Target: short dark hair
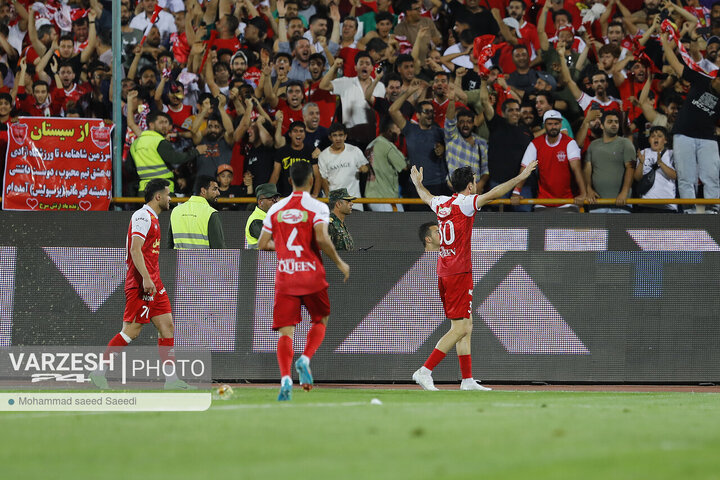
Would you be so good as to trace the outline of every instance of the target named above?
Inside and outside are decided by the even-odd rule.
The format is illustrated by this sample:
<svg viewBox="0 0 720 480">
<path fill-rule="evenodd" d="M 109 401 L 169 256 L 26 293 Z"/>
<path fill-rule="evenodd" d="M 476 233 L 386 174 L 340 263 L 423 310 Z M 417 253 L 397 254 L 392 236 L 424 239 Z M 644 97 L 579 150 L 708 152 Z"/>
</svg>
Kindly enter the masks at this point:
<svg viewBox="0 0 720 480">
<path fill-rule="evenodd" d="M 394 23 L 394 17 L 391 13 L 387 12 L 379 12 L 375 14 L 375 19 L 376 25 L 381 21 L 386 20 L 391 22 L 391 24 Z"/>
<path fill-rule="evenodd" d="M 293 129 L 297 127 L 301 127 L 304 131 L 306 131 L 306 127 L 303 121 L 294 121 L 290 123 L 287 131 L 288 133 L 292 131 Z"/>
<path fill-rule="evenodd" d="M 162 117 L 166 118 L 172 125 L 172 119 L 168 114 L 163 112 L 159 110 L 152 110 L 148 115 L 146 119 L 147 124 L 154 123 L 158 118 Z"/>
<path fill-rule="evenodd" d="M 538 98 L 537 97 L 541 96 L 545 97 L 549 105 L 553 106 L 555 101 L 555 99 L 551 92 L 545 91 L 540 91 L 536 93 L 536 99 Z"/>
<path fill-rule="evenodd" d="M 292 62 L 292 57 L 289 53 L 283 52 L 278 52 L 274 54 L 273 62 L 277 61 L 278 58 L 285 57 L 291 64 Z"/>
<path fill-rule="evenodd" d="M 418 232 L 419 238 L 424 247 L 426 243 L 425 239 L 431 235 L 430 230 L 433 226 L 437 227 L 438 226 L 437 222 L 426 222 L 420 226 Z"/>
<path fill-rule="evenodd" d="M 604 123 L 607 117 L 612 116 L 613 116 L 617 117 L 618 121 L 622 124 L 623 115 L 620 111 L 616 110 L 604 110 L 601 119 L 601 121 L 604 125 Z"/>
<path fill-rule="evenodd" d="M 364 58 L 368 58 L 372 64 L 373 62 L 372 58 L 370 55 L 367 51 L 358 51 L 358 52 L 355 56 L 354 60 L 354 64 L 356 65 L 358 64 L 360 59 Z"/>
<path fill-rule="evenodd" d="M 613 21 L 609 23 L 607 28 L 609 29 L 611 27 L 616 26 L 621 27 L 621 28 L 624 32 L 625 28 L 622 22 L 618 20 L 613 20 Z"/>
<path fill-rule="evenodd" d="M 459 168 L 454 171 L 451 176 L 451 183 L 453 190 L 457 193 L 462 192 L 469 184 L 474 182 L 474 176 L 471 167 L 467 166 L 465 167 Z"/>
<path fill-rule="evenodd" d="M 398 55 L 395 63 L 397 69 L 400 65 L 407 62 L 412 62 L 414 65 L 414 59 L 411 55 L 407 54 L 400 54 L 402 55 Z"/>
<path fill-rule="evenodd" d="M 517 99 L 513 98 L 507 98 L 502 104 L 501 109 L 503 113 L 506 112 L 509 105 L 515 103 L 513 104 L 518 104 L 518 108 L 520 106 L 520 102 Z"/>
<path fill-rule="evenodd" d="M 49 92 L 49 87 L 48 83 L 42 80 L 36 80 L 38 81 L 34 81 L 32 85 L 32 89 L 34 92 L 34 89 L 38 86 L 45 86 L 48 90 Z"/>
<path fill-rule="evenodd" d="M 523 49 L 529 52 L 528 48 L 525 44 L 519 43 L 517 45 L 513 46 L 512 51 L 513 54 L 516 50 Z"/>
<path fill-rule="evenodd" d="M 424 105 L 430 105 L 431 107 L 433 106 L 432 101 L 428 100 L 424 100 L 419 102 L 416 104 L 416 109 L 417 113 L 421 113 L 423 109 Z"/>
<path fill-rule="evenodd" d="M 395 72 L 391 72 L 386 75 L 383 79 L 383 83 L 387 86 L 392 81 L 396 81 L 401 83 L 402 85 L 402 79 L 399 74 Z"/>
<path fill-rule="evenodd" d="M 557 16 L 564 15 L 568 18 L 569 22 L 567 23 L 572 24 L 573 20 L 573 16 L 572 15 L 569 11 L 564 9 L 561 9 L 556 11 L 552 11 L 552 19 L 554 23 L 557 17 Z"/>
<path fill-rule="evenodd" d="M 302 93 L 304 94 L 304 88 L 303 83 L 297 80 L 290 80 L 286 85 L 286 92 L 291 87 L 299 87 Z"/>
<path fill-rule="evenodd" d="M 328 132 L 328 136 L 329 136 L 336 132 L 341 132 L 345 134 L 347 134 L 347 129 L 344 124 L 337 122 L 336 122 L 332 124 L 331 125 Z"/>
<path fill-rule="evenodd" d="M 234 33 L 237 29 L 239 25 L 239 20 L 235 15 L 227 14 L 225 16 L 229 31 Z"/>
<path fill-rule="evenodd" d="M 44 24 L 40 27 L 37 30 L 37 35 L 39 39 L 43 38 L 46 35 L 51 35 L 54 29 L 53 25 L 49 24 Z"/>
<path fill-rule="evenodd" d="M 598 51 L 598 56 L 601 56 L 605 54 L 610 54 L 618 59 L 621 53 L 621 52 L 618 46 L 613 44 L 604 44 Z"/>
<path fill-rule="evenodd" d="M 648 134 L 649 138 L 653 133 L 658 132 L 662 133 L 665 138 L 668 139 L 669 137 L 668 131 L 665 127 L 657 125 L 651 127 Z"/>
<path fill-rule="evenodd" d="M 469 110 L 465 108 L 461 108 L 457 113 L 456 115 L 456 119 L 458 120 L 462 117 L 468 117 L 474 120 L 475 116 L 475 114 Z"/>
<path fill-rule="evenodd" d="M 312 166 L 309 162 L 300 160 L 292 164 L 289 170 L 289 175 L 291 179 L 294 186 L 299 187 L 306 185 L 312 179 L 313 175 L 313 170 Z"/>
<path fill-rule="evenodd" d="M 9 93 L 5 92 L 1 92 L 0 95 L 0 100 L 5 100 L 12 105 L 13 104 L 13 100 L 11 95 Z"/>
<path fill-rule="evenodd" d="M 146 203 L 150 201 L 154 198 L 155 194 L 161 191 L 170 186 L 170 182 L 165 179 L 153 179 L 148 182 L 145 188 L 145 192 L 144 197 Z"/>
<path fill-rule="evenodd" d="M 58 44 L 61 42 L 65 41 L 69 41 L 74 44 L 74 37 L 72 34 L 68 33 L 61 35 L 59 39 L 58 40 Z"/>
<path fill-rule="evenodd" d="M 445 71 L 438 71 L 433 73 L 433 80 L 439 76 L 443 76 L 447 78 L 448 82 L 450 79 L 450 73 Z"/>
<path fill-rule="evenodd" d="M 291 53 L 293 51 L 294 51 L 297 44 L 299 42 L 303 40 L 306 41 L 308 41 L 308 43 L 312 43 L 306 38 L 304 37 L 300 37 L 298 38 L 294 38 L 290 40 L 289 45 Z"/>
<path fill-rule="evenodd" d="M 368 41 L 366 45 L 366 51 L 373 51 L 380 52 L 386 49 L 388 45 L 385 41 L 377 37 L 376 37 Z"/>
<path fill-rule="evenodd" d="M 326 59 L 324 55 L 320 53 L 314 53 L 309 56 L 308 63 L 310 63 L 314 61 L 320 62 L 320 63 L 323 67 L 326 63 Z"/>
<path fill-rule="evenodd" d="M 216 178 L 207 175 L 203 175 L 198 177 L 196 182 L 195 189 L 195 195 L 200 195 L 202 189 L 209 189 L 212 183 L 218 183 Z"/>
<path fill-rule="evenodd" d="M 319 14 L 315 14 L 310 17 L 308 22 L 310 25 L 314 23 L 319 20 L 326 20 L 327 22 L 328 18 L 326 16 Z"/>
</svg>

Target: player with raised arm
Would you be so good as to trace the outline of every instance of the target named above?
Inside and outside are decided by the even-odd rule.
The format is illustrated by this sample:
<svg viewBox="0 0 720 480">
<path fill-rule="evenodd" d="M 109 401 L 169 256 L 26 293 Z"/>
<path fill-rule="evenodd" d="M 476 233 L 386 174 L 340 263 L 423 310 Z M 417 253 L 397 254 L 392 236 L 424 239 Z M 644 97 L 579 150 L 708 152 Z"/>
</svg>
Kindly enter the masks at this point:
<svg viewBox="0 0 720 480">
<path fill-rule="evenodd" d="M 291 166 L 289 173 L 293 188 L 292 194 L 271 207 L 266 216 L 258 243 L 259 250 L 277 250 L 277 267 L 275 279 L 275 298 L 273 308 L 273 328 L 280 333 L 277 346 L 277 357 L 281 375 L 281 385 L 278 401 L 287 401 L 291 399 L 292 386 L 291 367 L 293 355 L 293 339 L 295 327 L 301 320 L 301 305 L 305 305 L 310 315 L 312 324 L 307 336 L 305 349 L 295 364 L 300 383 L 305 390 L 311 390 L 313 382 L 310 366 L 310 360 L 324 339 L 330 312 L 327 283 L 320 250 L 329 256 L 344 276 L 344 282 L 349 278 L 350 268 L 338 255 L 328 235 L 329 210 L 327 205 L 313 198 L 310 194 L 313 184 L 313 166 L 307 162 L 296 162 Z"/>
<path fill-rule="evenodd" d="M 160 237 L 161 233 L 158 216 L 160 212 L 170 210 L 170 198 L 169 181 L 162 179 L 153 179 L 145 187 L 145 205 L 133 214 L 128 230 L 126 241 L 126 260 L 127 270 L 125 286 L 126 305 L 124 313 L 122 330 L 111 339 L 105 352 L 105 357 L 118 353 L 141 333 L 143 325 L 152 322 L 158 330 L 158 347 L 160 359 L 164 366 L 167 361 L 174 362 L 174 330 L 171 307 L 166 290 L 160 278 L 159 257 L 161 242 Z M 192 387 L 174 374 L 166 376 L 165 389 L 188 389 Z M 88 376 L 96 386 L 102 389 L 109 389 L 108 383 L 102 367 Z"/>
<path fill-rule="evenodd" d="M 451 182 L 455 194 L 451 196 L 433 196 L 423 185 L 423 169 L 413 166 L 410 175 L 420 197 L 437 214 L 440 245 L 437 267 L 439 292 L 447 318 L 451 320 L 450 330 L 439 340 L 435 348 L 422 367 L 413 373 L 412 379 L 425 390 L 436 391 L 431 372 L 442 360 L 450 349 L 455 345 L 459 361 L 462 377 L 460 390 L 492 390 L 479 384 L 472 376 L 471 347 L 472 317 L 472 299 L 473 287 L 471 253 L 472 228 L 476 212 L 485 204 L 510 192 L 518 183 L 525 180 L 535 168 L 537 162 L 532 162 L 516 177 L 495 187 L 485 194 L 477 195 L 475 178 L 470 167 L 459 168 L 452 173 Z"/>
</svg>

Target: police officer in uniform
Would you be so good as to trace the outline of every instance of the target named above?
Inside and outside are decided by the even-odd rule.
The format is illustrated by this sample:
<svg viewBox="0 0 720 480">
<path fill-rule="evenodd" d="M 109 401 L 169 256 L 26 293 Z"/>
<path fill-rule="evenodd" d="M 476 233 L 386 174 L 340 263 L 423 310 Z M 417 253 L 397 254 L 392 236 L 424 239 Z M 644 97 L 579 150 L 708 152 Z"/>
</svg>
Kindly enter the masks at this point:
<svg viewBox="0 0 720 480">
<path fill-rule="evenodd" d="M 186 202 L 174 208 L 171 214 L 169 236 L 169 247 L 177 249 L 222 249 L 226 248 L 223 231 L 218 212 L 211 205 L 219 195 L 219 187 L 216 179 L 208 176 L 202 176 L 198 178 L 196 195 L 191 196 Z"/>
<path fill-rule="evenodd" d="M 346 188 L 340 188 L 329 192 L 330 222 L 328 227 L 328 231 L 332 241 L 337 251 L 345 251 L 354 250 L 354 242 L 344 223 L 345 217 L 353 212 L 353 201 L 357 198 L 349 195 Z"/>
<path fill-rule="evenodd" d="M 267 211 L 277 202 L 280 197 L 275 184 L 269 183 L 259 185 L 256 189 L 257 204 L 254 210 L 246 222 L 245 231 L 245 236 L 248 248 L 256 249 L 258 240 L 262 230 L 263 221 L 267 215 Z"/>
</svg>

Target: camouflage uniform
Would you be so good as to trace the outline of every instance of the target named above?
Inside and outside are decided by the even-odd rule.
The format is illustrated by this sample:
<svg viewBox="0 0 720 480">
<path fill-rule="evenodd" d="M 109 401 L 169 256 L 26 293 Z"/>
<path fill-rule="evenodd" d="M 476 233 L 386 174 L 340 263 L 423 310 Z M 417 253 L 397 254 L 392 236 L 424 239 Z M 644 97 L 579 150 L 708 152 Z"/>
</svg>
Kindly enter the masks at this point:
<svg viewBox="0 0 720 480">
<path fill-rule="evenodd" d="M 330 222 L 328 226 L 328 231 L 333 244 L 337 251 L 347 251 L 354 250 L 354 242 L 344 223 L 334 214 L 334 213 L 330 213 Z"/>
</svg>

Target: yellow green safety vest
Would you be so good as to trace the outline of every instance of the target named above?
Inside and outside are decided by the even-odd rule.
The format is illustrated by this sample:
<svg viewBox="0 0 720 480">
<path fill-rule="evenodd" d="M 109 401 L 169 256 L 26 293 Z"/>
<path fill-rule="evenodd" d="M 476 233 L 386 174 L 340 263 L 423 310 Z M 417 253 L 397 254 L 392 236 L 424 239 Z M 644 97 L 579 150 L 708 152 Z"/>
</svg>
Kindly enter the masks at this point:
<svg viewBox="0 0 720 480">
<path fill-rule="evenodd" d="M 147 184 L 150 180 L 162 178 L 170 180 L 170 191 L 174 192 L 173 174 L 167 167 L 157 150 L 158 145 L 165 138 L 159 133 L 152 130 L 146 130 L 131 144 L 130 151 L 135 163 L 137 172 L 140 179 L 139 190 L 144 191 Z"/>
<path fill-rule="evenodd" d="M 208 227 L 210 216 L 217 211 L 210 206 L 206 199 L 200 196 L 191 196 L 188 201 L 174 208 L 171 214 L 171 227 L 175 249 L 210 249 L 210 244 L 208 234 Z"/>
<path fill-rule="evenodd" d="M 247 220 L 245 228 L 245 235 L 247 244 L 249 248 L 257 248 L 258 238 L 251 237 L 250 230 L 250 226 L 254 220 L 264 220 L 268 213 L 264 211 L 257 206 L 256 205 L 255 209 Z"/>
</svg>

